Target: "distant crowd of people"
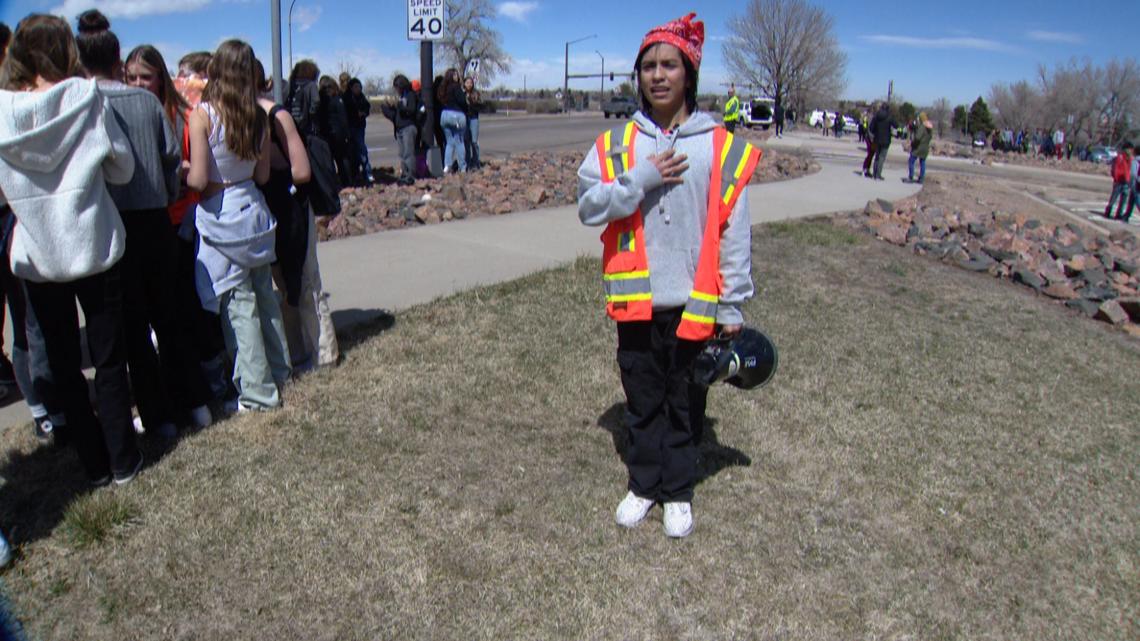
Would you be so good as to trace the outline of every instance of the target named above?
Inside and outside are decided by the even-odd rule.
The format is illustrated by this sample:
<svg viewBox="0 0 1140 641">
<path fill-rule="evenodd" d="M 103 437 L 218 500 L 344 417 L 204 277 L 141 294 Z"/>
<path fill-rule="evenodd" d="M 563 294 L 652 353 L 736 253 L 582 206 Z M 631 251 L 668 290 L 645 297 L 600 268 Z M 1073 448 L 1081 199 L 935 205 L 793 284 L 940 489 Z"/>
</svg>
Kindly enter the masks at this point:
<svg viewBox="0 0 1140 641">
<path fill-rule="evenodd" d="M 995 151 L 1000 151 L 1025 154 L 1031 154 L 1038 157 L 1069 159 L 1076 153 L 1079 159 L 1085 159 L 1087 152 L 1087 145 L 1076 146 L 1072 140 L 1067 141 L 1065 131 L 1059 128 L 1052 131 L 1041 129 L 1030 132 L 1026 130 L 1014 130 L 1006 128 L 993 131 L 990 136 L 990 146 Z"/>
</svg>

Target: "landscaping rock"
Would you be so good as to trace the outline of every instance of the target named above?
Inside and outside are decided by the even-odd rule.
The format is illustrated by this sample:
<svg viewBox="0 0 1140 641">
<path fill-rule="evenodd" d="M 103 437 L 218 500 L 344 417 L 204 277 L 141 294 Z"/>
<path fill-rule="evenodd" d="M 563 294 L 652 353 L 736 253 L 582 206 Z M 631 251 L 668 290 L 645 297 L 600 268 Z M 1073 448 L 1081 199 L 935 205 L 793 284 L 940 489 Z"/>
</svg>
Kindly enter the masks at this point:
<svg viewBox="0 0 1140 641">
<path fill-rule="evenodd" d="M 1042 289 L 1042 293 L 1051 298 L 1062 300 L 1070 300 L 1077 299 L 1079 296 L 1072 286 L 1067 283 L 1055 282 Z"/>
<path fill-rule="evenodd" d="M 1014 282 L 1021 283 L 1036 290 L 1040 290 L 1046 286 L 1046 281 L 1034 272 L 1023 268 L 1013 270 L 1013 278 Z"/>
<path fill-rule="evenodd" d="M 1065 305 L 1082 313 L 1089 317 L 1093 317 L 1099 310 L 1099 304 L 1082 298 L 1066 301 Z"/>
<path fill-rule="evenodd" d="M 878 229 L 878 233 L 879 237 L 893 244 L 900 246 L 906 245 L 908 228 L 898 223 L 887 223 L 882 225 Z"/>
<path fill-rule="evenodd" d="M 1100 305 L 1094 317 L 1095 319 L 1107 322 L 1114 325 L 1121 325 L 1129 320 L 1129 316 L 1122 307 L 1116 300 L 1108 300 Z"/>
<path fill-rule="evenodd" d="M 1118 296 L 1117 292 L 1110 288 L 1090 285 L 1077 291 L 1078 295 L 1082 298 L 1099 303 L 1105 301 L 1117 298 Z"/>
</svg>

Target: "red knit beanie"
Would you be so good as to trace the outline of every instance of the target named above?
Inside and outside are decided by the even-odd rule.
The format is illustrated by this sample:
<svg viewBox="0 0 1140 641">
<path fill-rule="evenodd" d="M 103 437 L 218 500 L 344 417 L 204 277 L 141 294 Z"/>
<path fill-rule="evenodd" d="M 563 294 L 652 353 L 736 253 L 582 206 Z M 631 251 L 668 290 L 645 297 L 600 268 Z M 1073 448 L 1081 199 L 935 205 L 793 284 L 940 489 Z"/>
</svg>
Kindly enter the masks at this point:
<svg viewBox="0 0 1140 641">
<path fill-rule="evenodd" d="M 692 64 L 695 69 L 699 70 L 705 36 L 704 25 L 701 21 L 693 21 L 696 13 L 689 13 L 688 15 L 652 29 L 647 33 L 639 49 L 638 57 L 650 46 L 659 43 L 666 43 L 677 47 Z"/>
</svg>

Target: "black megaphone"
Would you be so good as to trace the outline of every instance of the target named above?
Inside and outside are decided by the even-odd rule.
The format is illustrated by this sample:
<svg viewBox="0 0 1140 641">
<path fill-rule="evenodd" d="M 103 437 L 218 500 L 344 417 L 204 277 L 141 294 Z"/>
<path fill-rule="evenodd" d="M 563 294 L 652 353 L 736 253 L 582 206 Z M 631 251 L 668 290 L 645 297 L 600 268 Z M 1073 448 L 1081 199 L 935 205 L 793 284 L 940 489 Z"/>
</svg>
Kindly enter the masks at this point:
<svg viewBox="0 0 1140 641">
<path fill-rule="evenodd" d="M 773 378 L 778 366 L 778 354 L 775 346 L 768 336 L 755 328 L 745 327 L 735 336 L 710 340 L 703 351 L 694 360 L 692 376 L 693 382 L 707 387 L 721 381 L 742 389 L 750 390 L 764 386 Z"/>
</svg>

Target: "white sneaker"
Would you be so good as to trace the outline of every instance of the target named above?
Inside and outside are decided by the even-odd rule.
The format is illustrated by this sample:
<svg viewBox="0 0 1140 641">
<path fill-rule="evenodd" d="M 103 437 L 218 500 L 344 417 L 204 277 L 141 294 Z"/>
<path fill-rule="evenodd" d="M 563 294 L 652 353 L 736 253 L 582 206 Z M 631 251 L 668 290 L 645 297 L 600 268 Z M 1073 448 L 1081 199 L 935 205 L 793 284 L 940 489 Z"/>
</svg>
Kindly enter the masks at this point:
<svg viewBox="0 0 1140 641">
<path fill-rule="evenodd" d="M 132 421 L 133 428 L 136 434 L 141 435 L 145 434 L 145 428 L 142 421 L 141 417 L 135 416 Z"/>
<path fill-rule="evenodd" d="M 618 525 L 628 528 L 636 527 L 646 516 L 655 503 L 655 501 L 639 497 L 630 490 L 617 508 L 615 517 Z"/>
<path fill-rule="evenodd" d="M 687 536 L 692 532 L 693 526 L 693 522 L 691 510 L 691 504 L 688 502 L 668 502 L 664 504 L 664 530 L 666 535 L 673 538 L 682 538 Z"/>
<path fill-rule="evenodd" d="M 10 562 L 11 558 L 11 548 L 1 532 L 0 534 L 0 568 L 2 568 Z"/>
</svg>

